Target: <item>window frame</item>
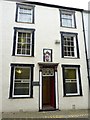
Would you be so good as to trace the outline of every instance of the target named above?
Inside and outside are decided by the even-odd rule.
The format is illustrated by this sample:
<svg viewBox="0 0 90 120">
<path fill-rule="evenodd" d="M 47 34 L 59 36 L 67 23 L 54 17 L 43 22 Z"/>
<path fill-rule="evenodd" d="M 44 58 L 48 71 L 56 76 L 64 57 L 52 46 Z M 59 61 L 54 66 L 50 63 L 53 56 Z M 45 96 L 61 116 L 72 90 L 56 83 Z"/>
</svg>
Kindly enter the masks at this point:
<svg viewBox="0 0 90 120">
<path fill-rule="evenodd" d="M 34 15 L 35 9 L 34 11 L 35 6 L 33 5 L 26 4 L 22 4 L 16 3 L 16 13 L 15 22 L 24 23 L 34 24 L 35 20 L 34 22 Z M 30 9 L 32 9 L 32 22 L 19 21 L 19 10 L 20 6 L 22 8 L 26 8 L 26 7 Z"/>
<path fill-rule="evenodd" d="M 35 29 L 21 28 L 14 27 L 14 36 L 13 40 L 14 38 L 13 43 L 13 48 L 12 55 L 15 56 L 21 56 L 26 57 L 24 56 L 34 57 L 34 41 Z M 17 42 L 18 38 L 18 32 L 20 32 L 31 33 L 32 35 L 32 45 L 30 49 L 31 49 L 30 52 L 32 54 L 17 54 L 16 50 L 17 52 L 17 44 L 18 40 Z"/>
<path fill-rule="evenodd" d="M 15 64 L 17 63 L 13 64 L 12 62 L 11 66 L 11 70 L 10 83 L 10 87 L 9 98 L 33 98 L 33 70 L 34 64 Z M 20 67 L 25 68 L 30 68 L 31 71 L 30 72 L 31 77 L 30 75 L 31 80 L 28 81 L 32 83 L 30 83 L 31 87 L 31 89 L 29 86 L 29 94 L 27 95 L 14 95 L 14 87 L 15 79 L 14 81 L 15 73 L 15 68 L 18 67 L 22 68 Z"/>
<path fill-rule="evenodd" d="M 71 59 L 76 59 L 80 58 L 79 51 L 78 38 L 78 33 L 64 32 L 60 32 L 61 36 L 61 48 L 62 54 L 62 58 L 71 58 L 69 59 L 73 58 Z M 74 56 L 68 56 L 70 55 L 66 56 L 64 54 L 64 36 L 69 37 L 73 37 L 74 39 Z"/>
<path fill-rule="evenodd" d="M 75 11 L 74 10 L 70 11 L 72 10 L 60 9 L 60 25 L 61 27 L 72 28 L 76 28 L 76 22 L 75 15 Z M 66 26 L 63 25 L 62 20 L 62 13 L 71 14 L 72 16 L 72 21 L 71 25 L 73 22 L 73 25 L 69 26 L 68 25 Z"/>
<path fill-rule="evenodd" d="M 62 65 L 62 69 L 63 81 L 63 93 L 64 97 L 68 97 L 69 95 L 69 97 L 78 96 L 82 96 L 82 92 L 81 79 L 80 69 L 80 65 Z M 65 86 L 65 73 L 64 72 L 65 68 L 68 69 L 76 69 L 77 81 L 77 93 L 66 93 Z"/>
</svg>

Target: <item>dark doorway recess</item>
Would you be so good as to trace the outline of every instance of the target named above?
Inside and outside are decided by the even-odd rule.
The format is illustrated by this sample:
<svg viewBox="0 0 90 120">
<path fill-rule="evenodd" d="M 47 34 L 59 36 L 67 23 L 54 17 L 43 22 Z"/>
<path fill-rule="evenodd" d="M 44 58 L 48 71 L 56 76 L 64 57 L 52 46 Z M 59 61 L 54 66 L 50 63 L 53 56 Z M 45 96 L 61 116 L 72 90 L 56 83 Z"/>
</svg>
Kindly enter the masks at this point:
<svg viewBox="0 0 90 120">
<path fill-rule="evenodd" d="M 42 91 L 42 100 L 43 106 L 43 110 L 55 110 L 55 77 L 53 76 L 43 76 L 43 80 Z"/>
</svg>

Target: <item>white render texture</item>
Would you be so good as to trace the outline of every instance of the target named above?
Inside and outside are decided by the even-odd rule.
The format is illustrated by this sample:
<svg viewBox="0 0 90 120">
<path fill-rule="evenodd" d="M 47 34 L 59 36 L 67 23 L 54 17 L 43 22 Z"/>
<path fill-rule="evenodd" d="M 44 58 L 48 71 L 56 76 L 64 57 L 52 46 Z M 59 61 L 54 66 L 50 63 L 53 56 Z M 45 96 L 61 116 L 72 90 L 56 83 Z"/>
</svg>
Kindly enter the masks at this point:
<svg viewBox="0 0 90 120">
<path fill-rule="evenodd" d="M 10 77 L 11 73 L 10 63 L 14 63 L 35 64 L 34 71 L 34 81 L 39 81 L 39 67 L 38 62 L 43 62 L 43 48 L 46 48 L 53 49 L 53 62 L 59 63 L 58 68 L 58 87 L 59 97 L 58 95 L 59 101 L 59 108 L 60 110 L 65 109 L 73 109 L 73 106 L 75 106 L 75 109 L 87 109 L 88 107 L 88 85 L 87 70 L 86 61 L 85 48 L 83 31 L 82 22 L 82 17 L 81 12 L 77 11 L 75 11 L 76 20 L 76 24 L 77 28 L 75 29 L 65 28 L 60 27 L 60 13 L 58 8 L 48 7 L 43 6 L 35 5 L 35 24 L 33 24 L 19 23 L 15 22 L 16 8 L 16 2 L 4 1 L 2 3 L 2 23 L 0 23 L 0 27 L 2 25 L 2 52 L 2 64 L 1 61 L 0 62 L 2 65 L 2 71 L 0 67 L 0 70 L 2 74 L 1 79 L 2 77 L 2 110 L 3 112 L 20 111 L 38 111 L 39 109 L 39 86 L 34 86 L 33 89 L 33 98 L 21 99 L 9 99 L 10 83 Z M 26 28 L 34 28 L 35 30 L 35 56 L 33 57 L 22 57 L 12 56 L 13 42 L 14 31 L 13 27 Z M 73 65 L 80 65 L 81 79 L 82 90 L 83 96 L 73 97 L 63 97 L 63 85 L 62 70 L 61 66 L 62 64 Z M 67 59 L 61 58 L 61 41 L 60 31 L 67 32 L 78 33 L 78 41 L 79 47 L 80 59 Z M 60 44 L 55 44 L 55 40 L 59 40 Z M 1 9 L 1 5 L 0 3 L 0 7 Z M 0 11 L 0 15 L 1 17 L 1 13 Z"/>
</svg>

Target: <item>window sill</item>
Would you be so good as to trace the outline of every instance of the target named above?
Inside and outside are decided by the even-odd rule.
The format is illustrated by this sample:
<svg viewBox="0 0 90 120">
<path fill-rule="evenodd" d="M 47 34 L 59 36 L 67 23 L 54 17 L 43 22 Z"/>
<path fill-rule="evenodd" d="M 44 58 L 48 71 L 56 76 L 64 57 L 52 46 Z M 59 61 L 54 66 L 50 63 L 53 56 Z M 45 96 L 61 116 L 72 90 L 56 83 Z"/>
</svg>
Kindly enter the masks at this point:
<svg viewBox="0 0 90 120">
<path fill-rule="evenodd" d="M 35 56 L 23 55 L 13 55 L 11 56 L 22 57 L 35 57 Z"/>
<path fill-rule="evenodd" d="M 77 27 L 69 27 L 65 26 L 60 26 L 60 27 L 64 28 L 68 28 L 71 29 L 69 28 L 73 29 L 77 29 Z"/>
<path fill-rule="evenodd" d="M 80 59 L 80 57 L 63 57 L 61 58 L 68 59 Z"/>
<path fill-rule="evenodd" d="M 62 96 L 65 97 L 82 97 L 84 95 L 64 95 L 66 96 Z"/>
<path fill-rule="evenodd" d="M 34 97 L 9 97 L 9 99 L 32 99 Z"/>
<path fill-rule="evenodd" d="M 20 23 L 27 24 L 36 24 L 33 22 L 26 22 L 16 21 L 16 23 Z"/>
</svg>

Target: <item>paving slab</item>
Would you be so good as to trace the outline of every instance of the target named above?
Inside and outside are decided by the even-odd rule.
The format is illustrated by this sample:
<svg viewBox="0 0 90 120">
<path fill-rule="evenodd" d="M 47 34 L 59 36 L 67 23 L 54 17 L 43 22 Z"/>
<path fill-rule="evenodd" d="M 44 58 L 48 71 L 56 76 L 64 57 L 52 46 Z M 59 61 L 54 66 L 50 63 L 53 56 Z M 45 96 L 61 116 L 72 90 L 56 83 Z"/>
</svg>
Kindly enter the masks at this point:
<svg viewBox="0 0 90 120">
<path fill-rule="evenodd" d="M 46 119 L 44 120 L 49 119 L 47 120 L 53 119 L 51 120 L 55 119 L 59 119 L 63 120 L 66 119 L 64 120 L 68 119 L 67 120 L 71 119 L 75 120 L 73 119 L 77 120 L 75 119 L 80 120 L 89 120 L 89 116 L 90 110 L 60 110 L 62 111 L 56 110 L 58 111 L 49 111 L 35 112 L 8 112 L 2 113 L 2 120 L 39 120 L 42 119 L 42 120 Z"/>
</svg>

